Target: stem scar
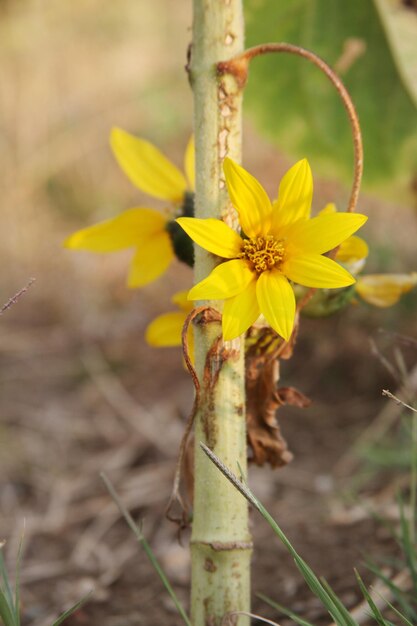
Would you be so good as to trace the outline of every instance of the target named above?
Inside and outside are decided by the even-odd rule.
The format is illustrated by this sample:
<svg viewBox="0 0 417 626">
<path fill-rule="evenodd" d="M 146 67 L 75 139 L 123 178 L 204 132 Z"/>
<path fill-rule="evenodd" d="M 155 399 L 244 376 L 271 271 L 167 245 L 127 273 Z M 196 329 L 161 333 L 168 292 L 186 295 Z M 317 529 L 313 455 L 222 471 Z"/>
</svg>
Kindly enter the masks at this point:
<svg viewBox="0 0 417 626">
<path fill-rule="evenodd" d="M 215 572 L 217 569 L 216 565 L 214 564 L 213 560 L 207 557 L 204 564 L 204 569 L 209 572 Z"/>
</svg>

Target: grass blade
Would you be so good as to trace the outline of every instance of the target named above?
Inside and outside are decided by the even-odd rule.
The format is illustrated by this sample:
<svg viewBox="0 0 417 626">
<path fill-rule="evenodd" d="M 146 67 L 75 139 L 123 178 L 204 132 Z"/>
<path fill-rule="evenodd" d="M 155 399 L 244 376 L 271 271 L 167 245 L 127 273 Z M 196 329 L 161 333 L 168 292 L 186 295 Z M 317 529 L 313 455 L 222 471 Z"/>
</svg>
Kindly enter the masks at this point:
<svg viewBox="0 0 417 626">
<path fill-rule="evenodd" d="M 14 610 L 16 622 L 17 626 L 20 626 L 20 573 L 23 551 L 23 543 L 24 535 L 23 532 L 20 540 L 17 557 L 16 563 L 15 586 Z"/>
<path fill-rule="evenodd" d="M 3 585 L 0 585 L 0 591 L 2 595 L 10 610 L 14 613 L 14 600 L 9 579 L 2 551 L 0 550 L 0 572 L 3 583 Z"/>
<path fill-rule="evenodd" d="M 4 624 L 4 626 L 16 626 L 14 618 L 14 614 L 9 606 L 6 595 L 4 594 L 3 590 L 0 590 L 0 617 Z"/>
<path fill-rule="evenodd" d="M 52 626 L 58 626 L 61 624 L 69 617 L 74 613 L 82 606 L 84 605 L 90 596 L 92 592 L 87 593 L 83 598 L 70 608 L 63 613 L 53 622 Z"/>
<path fill-rule="evenodd" d="M 346 620 L 351 620 L 347 623 L 357 624 L 356 620 L 352 617 L 348 609 L 344 605 L 339 598 L 327 581 L 325 579 L 321 579 L 322 584 L 325 589 L 342 614 Z"/>
<path fill-rule="evenodd" d="M 408 619 L 407 617 L 402 614 L 399 610 L 392 605 L 392 603 L 387 601 L 387 604 L 391 609 L 402 621 L 406 626 L 414 626 Z"/>
<path fill-rule="evenodd" d="M 297 624 L 300 626 L 315 626 L 307 621 L 299 617 L 294 613 L 288 609 L 284 607 L 278 603 L 272 600 L 268 597 L 260 593 L 256 595 L 268 604 L 273 608 L 274 608 L 293 620 Z"/>
<path fill-rule="evenodd" d="M 387 622 L 384 618 L 380 610 L 376 605 L 373 599 L 365 585 L 357 570 L 355 568 L 355 575 L 363 595 L 367 602 L 369 606 L 373 616 L 379 626 L 387 626 Z"/>
<path fill-rule="evenodd" d="M 132 517 L 120 500 L 113 486 L 105 474 L 101 473 L 100 475 L 108 491 L 128 525 L 134 534 L 138 542 L 143 548 L 150 562 L 158 575 L 164 586 L 174 603 L 186 626 L 192 626 L 190 621 L 182 605 L 155 556 L 150 546 L 146 540 L 139 526 L 134 521 Z"/>
<path fill-rule="evenodd" d="M 408 617 L 412 617 L 417 623 L 417 616 L 416 612 L 411 604 L 407 600 L 409 594 L 399 587 L 386 575 L 376 566 L 371 563 L 367 563 L 367 568 L 380 580 L 384 583 L 391 592 L 393 596 L 398 603 L 406 613 Z"/>
<path fill-rule="evenodd" d="M 248 486 L 238 479 L 217 457 L 209 448 L 202 443 L 199 443 L 202 449 L 210 459 L 224 475 L 235 487 L 260 513 L 268 523 L 292 556 L 296 565 L 310 589 L 320 600 L 338 626 L 359 626 L 339 600 L 336 603 L 334 599 L 328 592 L 308 565 L 298 554 L 283 532 L 273 518 L 251 491 Z"/>
<path fill-rule="evenodd" d="M 2 551 L 3 543 L 0 546 L 0 572 L 1 576 L 0 585 L 0 617 L 4 624 L 4 626 L 19 626 L 19 621 L 16 621 L 15 610 L 15 604 L 5 563 Z"/>
<path fill-rule="evenodd" d="M 406 558 L 406 561 L 410 571 L 414 587 L 417 591 L 417 572 L 416 563 L 415 546 L 412 540 L 410 530 L 409 522 L 405 516 L 404 507 L 402 499 L 398 497 L 400 516 L 400 540 L 403 551 Z"/>
</svg>

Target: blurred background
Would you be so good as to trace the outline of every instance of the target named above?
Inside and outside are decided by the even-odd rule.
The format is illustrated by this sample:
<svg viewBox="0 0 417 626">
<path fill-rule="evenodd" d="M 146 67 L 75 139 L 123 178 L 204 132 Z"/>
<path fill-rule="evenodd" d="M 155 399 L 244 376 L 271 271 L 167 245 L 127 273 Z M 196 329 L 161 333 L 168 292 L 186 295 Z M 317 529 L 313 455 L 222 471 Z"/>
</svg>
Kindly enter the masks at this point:
<svg viewBox="0 0 417 626">
<path fill-rule="evenodd" d="M 179 349 L 151 349 L 144 343 L 144 329 L 155 316 L 171 309 L 171 294 L 189 287 L 193 276 L 188 268 L 175 263 L 161 280 L 135 292 L 124 286 L 131 252 L 103 255 L 65 250 L 61 243 L 71 232 L 135 206 L 165 207 L 134 188 L 119 169 L 111 153 L 107 137 L 114 125 L 154 142 L 179 167 L 192 129 L 192 97 L 184 68 L 191 35 L 191 2 L 124 0 L 112 4 L 91 0 L 48 2 L 37 0 L 0 0 L 0 158 L 1 162 L 0 305 L 35 277 L 32 287 L 0 318 L 0 533 L 11 572 L 24 529 L 23 624 L 42 625 L 94 587 L 93 599 L 67 623 L 101 625 L 179 623 L 173 607 L 100 482 L 99 471 L 106 471 L 137 518 L 145 517 L 145 532 L 173 583 L 186 602 L 189 578 L 187 533 L 179 545 L 176 528 L 163 517 L 173 479 L 178 444 L 194 391 L 182 364 Z M 374 309 L 361 303 L 331 318 L 304 321 L 294 358 L 282 367 L 282 384 L 295 386 L 314 400 L 309 410 L 283 409 L 278 419 L 295 459 L 286 469 L 253 468 L 251 482 L 305 559 L 326 576 L 349 605 L 359 602 L 352 567 L 360 567 L 365 555 L 393 554 L 394 542 L 369 511 L 391 516 L 394 488 L 409 469 L 403 453 L 408 438 L 400 420 L 401 408 L 381 396 L 382 388 L 405 389 L 411 403 L 417 386 L 416 293 L 409 293 L 392 309 Z M 383 3 L 346 3 L 247 0 L 248 44 L 285 39 L 314 49 L 339 70 L 358 106 L 365 138 L 365 186 L 358 209 L 370 216 L 364 232 L 371 249 L 366 272 L 409 272 L 417 269 L 417 124 L 415 106 L 415 77 L 396 44 L 408 37 L 399 35 Z M 315 178 L 315 211 L 330 201 L 345 209 L 352 167 L 351 140 L 344 110 L 325 78 L 301 60 L 278 57 L 253 63 L 247 94 L 243 162 L 274 197 L 281 175 L 294 161 L 307 155 Z M 255 589 L 321 623 L 327 623 L 320 608 L 307 592 L 292 563 L 261 521 L 253 518 Z M 255 609 L 270 618 L 278 615 L 255 598 Z M 416 26 L 417 12 L 411 2 L 404 22 Z"/>
</svg>

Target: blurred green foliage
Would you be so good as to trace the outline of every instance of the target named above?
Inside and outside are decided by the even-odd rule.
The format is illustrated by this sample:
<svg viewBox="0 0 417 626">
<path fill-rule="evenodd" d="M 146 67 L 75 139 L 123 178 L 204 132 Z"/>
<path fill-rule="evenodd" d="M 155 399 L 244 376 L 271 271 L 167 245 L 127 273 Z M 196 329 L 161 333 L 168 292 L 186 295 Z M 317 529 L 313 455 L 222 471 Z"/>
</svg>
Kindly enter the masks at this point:
<svg viewBox="0 0 417 626">
<path fill-rule="evenodd" d="M 414 102 L 417 106 L 417 2 L 414 0 L 373 0 L 378 11 L 397 67 L 405 86 Z"/>
<path fill-rule="evenodd" d="M 374 4 L 369 0 L 352 0 L 348 3 L 332 0 L 246 0 L 247 34 L 247 46 L 270 41 L 287 41 L 312 50 L 321 56 L 338 72 L 348 89 L 357 108 L 362 125 L 365 153 L 364 184 L 395 198 L 408 198 L 417 172 L 417 112 L 409 93 L 405 88 L 392 55 L 385 32 Z M 351 180 L 353 154 L 351 133 L 344 108 L 334 88 L 319 70 L 303 59 L 281 54 L 267 56 L 253 62 L 247 92 L 248 108 L 260 129 L 282 149 L 297 156 L 306 156 L 326 175 L 340 177 L 346 181 Z M 417 43 L 414 47 L 417 58 Z"/>
<path fill-rule="evenodd" d="M 21 626 L 20 579 L 20 571 L 22 552 L 22 540 L 19 547 L 18 556 L 16 565 L 15 582 L 14 587 L 11 583 L 2 553 L 2 549 L 4 544 L 0 544 L 0 624 L 3 626 Z M 53 622 L 52 626 L 60 626 L 63 622 L 77 611 L 86 602 L 90 595 L 90 593 L 63 613 Z"/>
</svg>

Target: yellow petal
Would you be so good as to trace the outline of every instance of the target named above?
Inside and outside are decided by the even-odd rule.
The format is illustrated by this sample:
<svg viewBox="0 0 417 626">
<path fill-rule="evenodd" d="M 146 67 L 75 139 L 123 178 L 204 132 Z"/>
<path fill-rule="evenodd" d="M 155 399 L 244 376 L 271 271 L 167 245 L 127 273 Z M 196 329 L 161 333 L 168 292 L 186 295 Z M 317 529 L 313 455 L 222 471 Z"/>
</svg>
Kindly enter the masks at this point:
<svg viewBox="0 0 417 626">
<path fill-rule="evenodd" d="M 190 301 L 188 298 L 189 289 L 175 293 L 171 299 L 172 302 L 177 305 L 179 309 L 180 309 L 188 314 L 192 310 L 194 305 Z"/>
<path fill-rule="evenodd" d="M 406 293 L 417 285 L 417 271 L 410 274 L 384 274 L 366 275 L 358 279 L 356 289 L 362 299 L 375 306 L 382 307 L 389 307 L 397 302 L 402 294 Z"/>
<path fill-rule="evenodd" d="M 234 297 L 243 291 L 253 280 L 254 274 L 245 261 L 239 259 L 225 262 L 217 266 L 208 277 L 204 279 L 191 289 L 188 296 L 189 300 L 200 300 L 223 299 Z"/>
<path fill-rule="evenodd" d="M 336 205 L 333 203 L 328 203 L 318 214 L 319 216 L 323 215 L 332 214 L 336 213 L 337 211 Z"/>
<path fill-rule="evenodd" d="M 239 336 L 247 330 L 256 321 L 260 314 L 260 311 L 256 295 L 256 278 L 254 277 L 253 281 L 245 288 L 243 292 L 234 297 L 225 300 L 223 309 L 222 324 L 223 337 L 225 341 L 233 339 Z"/>
<path fill-rule="evenodd" d="M 341 288 L 355 283 L 354 277 L 344 268 L 329 258 L 316 254 L 305 254 L 297 256 L 291 257 L 282 265 L 281 269 L 285 276 L 296 283 L 307 287 L 324 288 Z"/>
<path fill-rule="evenodd" d="M 223 258 L 233 258 L 237 257 L 241 250 L 242 240 L 239 235 L 222 221 L 213 218 L 203 219 L 182 217 L 176 220 L 193 241 L 203 248 Z"/>
<path fill-rule="evenodd" d="M 173 259 L 174 255 L 170 238 L 166 232 L 162 232 L 141 244 L 135 254 L 131 264 L 128 280 L 128 285 L 130 288 L 141 287 L 152 282 L 164 273 Z"/>
<path fill-rule="evenodd" d="M 164 156 L 154 145 L 149 142 L 134 136 L 121 129 L 113 128 L 110 141 L 115 156 L 121 168 L 134 185 L 149 195 L 165 200 L 169 200 L 177 203 L 182 201 L 187 185 L 185 178 L 181 171 Z"/>
<path fill-rule="evenodd" d="M 158 233 L 163 232 L 167 221 L 165 217 L 155 210 L 146 208 L 136 208 L 125 211 L 116 217 L 75 232 L 63 243 L 66 247 L 74 249 L 83 249 L 95 252 L 113 252 L 137 245 Z"/>
<path fill-rule="evenodd" d="M 361 238 L 357 236 L 351 236 L 343 242 L 341 244 L 336 255 L 336 259 L 342 263 L 349 264 L 366 259 L 369 253 L 369 249 L 366 241 Z"/>
<path fill-rule="evenodd" d="M 288 170 L 282 179 L 279 187 L 278 198 L 273 205 L 272 225 L 271 232 L 276 235 L 279 231 L 279 228 L 302 219 L 309 219 L 310 213 L 313 190 L 313 182 L 311 170 L 307 159 L 303 159 L 298 162 Z"/>
<path fill-rule="evenodd" d="M 152 321 L 148 326 L 145 333 L 145 338 L 148 344 L 155 347 L 161 347 L 180 346 L 182 342 L 182 330 L 186 317 L 184 312 L 178 311 L 180 312 L 170 312 L 159 316 Z"/>
<path fill-rule="evenodd" d="M 340 244 L 335 259 L 343 264 L 349 272 L 356 276 L 363 268 L 367 257 L 369 253 L 369 249 L 367 243 L 361 238 L 357 236 L 351 236 Z M 329 203 L 317 214 L 320 216 L 334 214 L 338 211 L 334 203 Z"/>
<path fill-rule="evenodd" d="M 312 219 L 299 221 L 285 230 L 285 236 L 290 245 L 306 253 L 322 254 L 331 250 L 336 247 L 358 230 L 367 220 L 366 216 L 354 213 L 336 213 L 316 217 Z"/>
<path fill-rule="evenodd" d="M 242 167 L 229 158 L 226 158 L 223 165 L 229 197 L 233 205 L 239 214 L 240 223 L 245 234 L 250 237 L 254 237 L 268 234 L 270 228 L 272 208 L 271 203 L 266 192 L 260 183 Z"/>
<path fill-rule="evenodd" d="M 190 138 L 186 148 L 184 160 L 184 165 L 185 171 L 189 184 L 189 189 L 193 192 L 195 189 L 195 151 L 194 134 Z"/>
<path fill-rule="evenodd" d="M 281 336 L 286 340 L 290 339 L 294 324 L 296 306 L 294 293 L 292 288 L 283 274 L 276 270 L 263 272 L 259 277 L 257 283 L 257 299 L 262 313 L 272 328 Z"/>
<path fill-rule="evenodd" d="M 195 365 L 195 338 L 193 326 L 194 325 L 190 324 L 187 332 L 188 348 L 189 356 L 192 364 Z M 185 360 L 184 363 L 185 365 Z"/>
</svg>

